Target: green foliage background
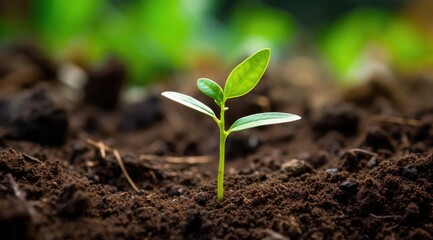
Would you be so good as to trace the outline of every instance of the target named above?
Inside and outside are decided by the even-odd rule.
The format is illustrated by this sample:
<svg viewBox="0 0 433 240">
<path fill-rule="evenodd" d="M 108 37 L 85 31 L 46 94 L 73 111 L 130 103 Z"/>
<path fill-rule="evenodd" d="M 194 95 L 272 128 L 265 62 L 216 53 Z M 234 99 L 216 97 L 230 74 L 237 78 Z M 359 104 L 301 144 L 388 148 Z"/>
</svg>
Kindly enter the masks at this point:
<svg viewBox="0 0 433 240">
<path fill-rule="evenodd" d="M 97 64 L 113 54 L 128 65 L 130 83 L 138 85 L 148 84 L 155 80 L 173 73 L 194 69 L 196 65 L 208 58 L 232 66 L 243 57 L 267 46 L 273 50 L 275 59 L 280 55 L 295 53 L 302 44 L 310 44 L 324 58 L 337 79 L 344 83 L 352 80 L 356 77 L 366 53 L 372 45 L 385 52 L 393 67 L 406 71 L 416 71 L 421 68 L 433 66 L 433 34 L 421 28 L 399 13 L 405 8 L 405 4 L 396 4 L 404 1 L 382 1 L 378 3 L 370 0 L 355 4 L 350 1 L 334 0 L 325 2 L 316 0 L 304 1 L 271 1 L 165 0 L 161 1 L 131 0 L 76 0 L 72 1 L 50 0 L 19 0 L 5 3 L 14 6 L 14 11 L 4 10 L 0 16 L 0 44 L 6 46 L 20 39 L 29 39 L 36 42 L 57 59 L 77 59 L 91 66 Z"/>
</svg>

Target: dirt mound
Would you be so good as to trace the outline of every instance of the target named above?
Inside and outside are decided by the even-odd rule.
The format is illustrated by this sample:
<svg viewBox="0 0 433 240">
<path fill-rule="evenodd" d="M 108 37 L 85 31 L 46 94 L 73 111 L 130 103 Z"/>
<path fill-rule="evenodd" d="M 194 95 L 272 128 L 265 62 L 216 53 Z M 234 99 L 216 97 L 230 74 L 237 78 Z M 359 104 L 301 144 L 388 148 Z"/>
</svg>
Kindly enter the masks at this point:
<svg viewBox="0 0 433 240">
<path fill-rule="evenodd" d="M 67 114 L 63 103 L 54 102 L 42 91 L 35 88 L 9 95 L 7 100 L 0 98 L 0 228 L 4 239 L 351 239 L 433 239 L 433 105 L 428 103 L 433 87 L 425 81 L 423 87 L 400 84 L 405 87 L 394 97 L 368 97 L 369 103 L 350 98 L 334 99 L 317 110 L 302 96 L 304 106 L 283 105 L 283 101 L 278 101 L 278 107 L 303 116 L 303 121 L 254 129 L 230 136 L 227 142 L 227 156 L 225 186 L 226 197 L 221 203 L 216 200 L 216 187 L 218 130 L 212 120 L 199 114 L 167 104 L 153 95 L 134 105 L 113 109 L 117 102 L 99 102 L 86 98 L 95 105 L 109 107 L 111 111 L 89 108 L 82 103 Z M 136 192 L 131 188 L 112 150 L 104 145 L 118 149 L 125 168 L 140 190 Z M 243 109 L 233 113 L 253 112 L 259 107 L 247 101 L 239 101 L 234 109 Z M 96 86 L 106 75 L 106 70 L 94 75 Z M 267 107 L 274 109 L 272 96 L 267 96 Z M 402 94 L 411 97 L 403 104 L 397 98 Z M 117 97 L 120 86 L 107 95 Z M 116 71 L 121 77 L 124 69 L 119 65 Z M 364 96 L 381 95 L 382 90 Z M 300 102 L 295 99 L 286 102 Z"/>
</svg>

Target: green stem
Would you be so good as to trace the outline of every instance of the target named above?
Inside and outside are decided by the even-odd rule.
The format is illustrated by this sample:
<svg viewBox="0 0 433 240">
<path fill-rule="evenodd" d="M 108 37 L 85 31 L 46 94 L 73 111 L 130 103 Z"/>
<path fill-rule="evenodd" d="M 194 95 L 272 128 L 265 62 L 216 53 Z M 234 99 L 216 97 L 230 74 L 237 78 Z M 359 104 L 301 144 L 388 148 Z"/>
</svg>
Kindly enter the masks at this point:
<svg viewBox="0 0 433 240">
<path fill-rule="evenodd" d="M 220 137 L 219 156 L 219 166 L 218 170 L 217 189 L 217 195 L 218 201 L 222 201 L 222 200 L 224 196 L 224 173 L 225 151 L 225 144 L 228 134 L 225 130 L 225 122 L 224 115 L 226 110 L 223 102 L 221 105 L 220 119 L 219 122 Z"/>
</svg>

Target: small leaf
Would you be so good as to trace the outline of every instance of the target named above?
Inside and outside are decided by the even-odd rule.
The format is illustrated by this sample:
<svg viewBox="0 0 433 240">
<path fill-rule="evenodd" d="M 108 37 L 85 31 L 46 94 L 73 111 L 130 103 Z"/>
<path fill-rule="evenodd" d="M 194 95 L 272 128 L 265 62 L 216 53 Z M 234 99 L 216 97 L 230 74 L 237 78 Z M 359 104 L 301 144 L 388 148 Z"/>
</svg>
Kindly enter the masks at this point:
<svg viewBox="0 0 433 240">
<path fill-rule="evenodd" d="M 210 116 L 214 118 L 216 118 L 216 116 L 214 112 L 207 106 L 201 102 L 194 98 L 187 95 L 175 92 L 167 91 L 160 94 L 170 99 L 186 106 L 203 113 Z"/>
<path fill-rule="evenodd" d="M 222 102 L 224 95 L 224 93 L 222 89 L 218 84 L 211 80 L 206 78 L 201 78 L 197 81 L 197 85 L 201 92 L 215 100 L 218 104 L 218 102 Z"/>
<path fill-rule="evenodd" d="M 231 132 L 236 131 L 240 131 L 245 129 L 252 128 L 260 126 L 269 125 L 288 122 L 295 121 L 301 119 L 301 117 L 297 116 L 297 115 L 279 112 L 266 112 L 268 113 L 263 113 L 255 114 L 240 118 L 235 122 L 233 124 L 228 131 Z"/>
<path fill-rule="evenodd" d="M 270 49 L 266 48 L 257 52 L 245 60 L 236 67 L 230 74 L 227 80 L 225 85 L 224 94 L 226 99 L 237 97 L 244 95 L 253 89 L 257 84 L 264 73 L 268 65 L 270 58 Z"/>
</svg>

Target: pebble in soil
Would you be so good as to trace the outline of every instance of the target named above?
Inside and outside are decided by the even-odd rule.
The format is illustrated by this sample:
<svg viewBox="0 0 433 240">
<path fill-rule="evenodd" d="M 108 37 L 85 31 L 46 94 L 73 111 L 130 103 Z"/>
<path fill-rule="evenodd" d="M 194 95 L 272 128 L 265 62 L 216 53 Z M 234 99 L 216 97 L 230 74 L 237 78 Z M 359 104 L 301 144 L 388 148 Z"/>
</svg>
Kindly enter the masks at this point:
<svg viewBox="0 0 433 240">
<path fill-rule="evenodd" d="M 288 161 L 287 161 L 281 165 L 281 169 L 289 176 L 297 177 L 305 173 L 312 172 L 313 172 L 313 168 L 307 163 L 304 160 L 292 159 Z"/>
</svg>

